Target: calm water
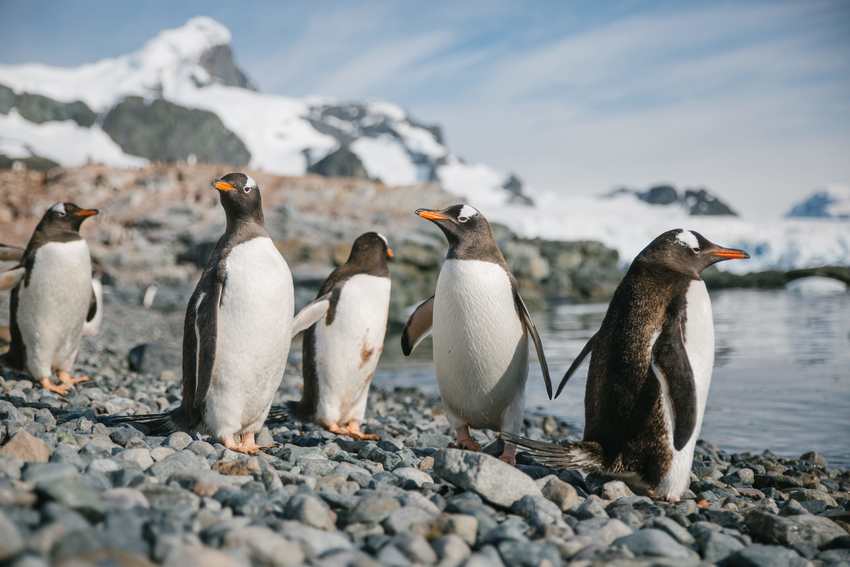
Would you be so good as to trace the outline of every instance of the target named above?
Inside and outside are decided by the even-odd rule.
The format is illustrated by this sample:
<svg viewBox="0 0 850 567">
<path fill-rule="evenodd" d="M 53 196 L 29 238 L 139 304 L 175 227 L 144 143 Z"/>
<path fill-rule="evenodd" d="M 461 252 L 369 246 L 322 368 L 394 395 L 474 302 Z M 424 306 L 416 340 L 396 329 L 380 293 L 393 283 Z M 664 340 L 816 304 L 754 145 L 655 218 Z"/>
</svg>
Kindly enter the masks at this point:
<svg viewBox="0 0 850 567">
<path fill-rule="evenodd" d="M 731 451 L 760 452 L 766 448 L 783 455 L 796 456 L 810 449 L 824 453 L 832 464 L 850 466 L 850 294 L 824 297 L 803 297 L 784 291 L 729 290 L 712 293 L 716 331 L 716 365 L 701 437 Z M 607 304 L 588 305 L 557 305 L 536 316 L 556 385 L 576 354 L 601 323 Z M 559 399 L 551 402 L 547 399 L 538 367 L 534 361 L 529 378 L 527 407 L 531 411 L 561 415 L 580 430 L 583 424 L 583 401 L 587 364 L 572 378 Z M 436 391 L 433 367 L 430 361 L 430 342 L 424 343 L 411 361 L 401 357 L 397 336 L 389 340 L 377 379 L 379 383 L 413 385 Z"/>
</svg>

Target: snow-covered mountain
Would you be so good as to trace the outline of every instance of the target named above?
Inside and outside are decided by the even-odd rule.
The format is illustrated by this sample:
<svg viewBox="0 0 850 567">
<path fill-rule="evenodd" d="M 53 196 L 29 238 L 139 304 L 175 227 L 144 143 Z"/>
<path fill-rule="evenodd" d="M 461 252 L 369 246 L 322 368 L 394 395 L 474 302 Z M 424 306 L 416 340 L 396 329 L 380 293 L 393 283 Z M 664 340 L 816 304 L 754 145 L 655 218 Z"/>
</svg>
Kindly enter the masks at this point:
<svg viewBox="0 0 850 567">
<path fill-rule="evenodd" d="M 163 31 L 136 52 L 73 68 L 58 68 L 38 64 L 0 65 L 0 168 L 18 160 L 39 168 L 55 163 L 71 166 L 93 161 L 120 166 L 135 166 L 151 161 L 194 161 L 245 165 L 275 173 L 297 176 L 309 172 L 325 175 L 376 178 L 394 186 L 433 181 L 485 211 L 489 219 L 504 223 L 525 237 L 598 240 L 617 249 L 626 263 L 657 235 L 673 227 L 691 228 L 722 244 L 746 248 L 753 256 L 752 261 L 720 264 L 722 268 L 744 271 L 850 263 L 850 223 L 839 219 L 850 217 L 850 190 L 833 186 L 795 207 L 787 219 L 756 219 L 737 217 L 731 206 L 704 190 L 681 190 L 661 185 L 644 191 L 626 190 L 602 197 L 576 197 L 565 191 L 528 195 L 518 177 L 483 164 L 467 163 L 448 149 L 441 128 L 415 119 L 397 105 L 383 102 L 342 102 L 325 98 L 296 98 L 260 93 L 234 62 L 228 29 L 212 19 L 198 16 L 177 29 Z"/>
<path fill-rule="evenodd" d="M 452 192 L 485 204 L 528 201 L 516 177 L 482 164 L 468 164 L 448 149 L 439 127 L 417 121 L 397 105 L 383 102 L 343 103 L 329 99 L 301 99 L 260 93 L 235 63 L 230 46 L 231 34 L 223 25 L 207 17 L 195 17 L 179 28 L 163 31 L 136 52 L 68 69 L 35 64 L 0 65 L 0 155 L 10 159 L 45 159 L 66 166 L 93 161 L 122 166 L 158 161 L 194 160 L 245 165 L 279 174 L 354 172 L 397 186 L 433 180 Z"/>
<path fill-rule="evenodd" d="M 829 218 L 850 220 L 850 186 L 833 184 L 816 191 L 804 200 L 793 207 L 786 215 L 790 218 Z"/>
</svg>

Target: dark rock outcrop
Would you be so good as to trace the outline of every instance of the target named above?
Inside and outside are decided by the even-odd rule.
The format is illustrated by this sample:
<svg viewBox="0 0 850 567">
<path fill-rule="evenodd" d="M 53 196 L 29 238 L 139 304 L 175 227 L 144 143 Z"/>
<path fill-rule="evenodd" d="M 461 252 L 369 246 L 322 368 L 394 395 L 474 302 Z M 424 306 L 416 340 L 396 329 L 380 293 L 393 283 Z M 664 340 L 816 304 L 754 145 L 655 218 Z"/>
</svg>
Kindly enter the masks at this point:
<svg viewBox="0 0 850 567">
<path fill-rule="evenodd" d="M 827 191 L 817 191 L 801 202 L 796 205 L 785 215 L 790 218 L 829 218 L 850 219 L 850 214 L 834 214 L 830 209 L 839 199 Z"/>
<path fill-rule="evenodd" d="M 102 129 L 127 153 L 157 161 L 170 162 L 187 160 L 192 154 L 200 162 L 229 164 L 240 166 L 250 162 L 250 152 L 240 138 L 226 128 L 218 116 L 208 111 L 186 108 L 159 98 L 150 103 L 139 97 L 128 97 L 110 110 L 103 119 Z"/>
<path fill-rule="evenodd" d="M 643 191 L 627 188 L 620 188 L 609 194 L 610 198 L 625 194 L 633 195 L 642 201 L 652 205 L 665 206 L 679 204 L 691 215 L 697 216 L 708 215 L 724 215 L 737 216 L 736 212 L 726 203 L 703 188 L 679 190 L 671 185 L 664 184 L 653 186 Z"/>
<path fill-rule="evenodd" d="M 369 174 L 359 157 L 346 146 L 342 146 L 330 153 L 317 162 L 308 166 L 308 172 L 327 177 L 344 177 L 364 179 L 369 179 Z"/>
<path fill-rule="evenodd" d="M 255 86 L 241 69 L 236 65 L 231 47 L 228 45 L 219 45 L 206 50 L 200 57 L 199 63 L 210 75 L 214 82 L 224 85 L 238 87 L 257 91 Z"/>
<path fill-rule="evenodd" d="M 15 163 L 21 163 L 28 169 L 38 171 L 46 171 L 59 166 L 59 164 L 47 158 L 41 156 L 33 155 L 23 158 L 14 158 L 0 153 L 0 170 L 11 169 Z"/>
<path fill-rule="evenodd" d="M 511 173 L 501 187 L 510 194 L 508 202 L 516 204 L 531 206 L 535 205 L 533 199 L 524 193 L 524 185 L 521 179 L 516 174 Z"/>
<path fill-rule="evenodd" d="M 18 94 L 8 87 L 0 85 L 0 113 L 8 114 L 14 107 L 24 119 L 37 124 L 52 121 L 60 121 L 71 120 L 84 127 L 90 127 L 95 123 L 97 116 L 83 101 L 61 102 L 39 94 L 23 93 Z"/>
</svg>

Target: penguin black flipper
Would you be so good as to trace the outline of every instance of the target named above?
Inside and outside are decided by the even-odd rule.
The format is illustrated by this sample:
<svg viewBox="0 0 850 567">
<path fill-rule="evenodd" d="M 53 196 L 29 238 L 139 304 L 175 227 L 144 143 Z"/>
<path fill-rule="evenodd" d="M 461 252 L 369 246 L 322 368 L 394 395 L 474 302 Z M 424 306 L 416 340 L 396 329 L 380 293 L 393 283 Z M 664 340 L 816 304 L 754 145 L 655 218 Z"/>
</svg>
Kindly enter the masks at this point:
<svg viewBox="0 0 850 567">
<path fill-rule="evenodd" d="M 405 356 L 409 356 L 412 352 L 431 332 L 433 321 L 433 314 L 434 296 L 432 296 L 420 304 L 414 311 L 409 318 L 404 328 L 401 339 L 402 352 Z"/>
<path fill-rule="evenodd" d="M 592 351 L 594 340 L 597 336 L 594 334 L 586 343 L 579 354 L 574 360 L 562 379 L 555 394 L 555 398 L 558 398 L 570 377 L 574 374 L 588 354 Z"/>
<path fill-rule="evenodd" d="M 511 277 L 514 299 L 519 316 L 524 328 L 533 340 L 548 396 L 550 400 L 553 398 L 553 390 L 547 362 L 540 337 L 535 325 L 525 304 L 519 293 L 515 280 Z"/>
<path fill-rule="evenodd" d="M 206 281 L 200 282 L 189 302 L 184 326 L 182 409 L 187 422 L 191 426 L 201 421 L 203 408 L 211 381 L 215 361 L 218 315 L 225 283 L 224 278 L 219 276 L 219 270 L 215 269 L 205 275 Z"/>
<path fill-rule="evenodd" d="M 19 261 L 23 257 L 25 250 L 22 248 L 16 246 L 0 243 L 0 261 Z"/>
<path fill-rule="evenodd" d="M 697 411 L 696 387 L 693 373 L 685 346 L 682 314 L 666 321 L 652 349 L 652 369 L 662 386 L 662 394 L 669 397 L 673 423 L 673 441 L 676 451 L 681 450 L 688 442 L 696 426 Z"/>
<path fill-rule="evenodd" d="M 17 266 L 0 274 L 0 290 L 8 290 L 14 288 L 24 277 L 26 270 L 24 266 Z"/>
<path fill-rule="evenodd" d="M 98 334 L 101 324 L 103 316 L 102 307 L 102 283 L 98 280 L 92 279 L 92 294 L 90 300 L 89 307 L 83 327 L 82 334 L 86 336 L 93 336 Z"/>
</svg>

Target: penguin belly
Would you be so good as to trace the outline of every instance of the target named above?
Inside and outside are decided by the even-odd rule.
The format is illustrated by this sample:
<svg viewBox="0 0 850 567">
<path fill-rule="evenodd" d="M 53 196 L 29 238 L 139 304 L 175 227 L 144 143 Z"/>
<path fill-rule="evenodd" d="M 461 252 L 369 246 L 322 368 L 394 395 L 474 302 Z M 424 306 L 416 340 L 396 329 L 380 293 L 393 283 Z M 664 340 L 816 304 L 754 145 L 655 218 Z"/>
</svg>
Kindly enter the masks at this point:
<svg viewBox="0 0 850 567">
<path fill-rule="evenodd" d="M 26 351 L 26 367 L 33 377 L 40 378 L 50 376 L 53 369 L 71 371 L 75 360 L 92 292 L 91 263 L 89 249 L 85 241 L 81 239 L 68 242 L 50 242 L 37 249 L 29 278 L 20 283 L 16 319 Z"/>
<path fill-rule="evenodd" d="M 712 306 L 705 284 L 702 280 L 695 280 L 690 285 L 686 294 L 686 322 L 684 332 L 685 348 L 694 377 L 697 401 L 696 407 L 697 411 L 696 422 L 692 436 L 680 451 L 676 451 L 673 445 L 673 426 L 669 400 L 663 404 L 669 449 L 671 456 L 669 467 L 656 490 L 656 495 L 661 498 L 677 500 L 689 485 L 695 445 L 700 433 L 713 372 L 715 345 Z"/>
<path fill-rule="evenodd" d="M 434 302 L 433 333 L 434 358 L 439 389 L 451 423 L 455 427 L 466 424 L 476 428 L 501 429 L 506 425 L 514 429 L 514 422 L 521 419 L 524 390 L 528 368 L 527 336 L 517 313 L 510 279 L 502 267 L 494 263 L 468 259 L 456 260 L 448 259 L 439 273 Z M 506 416 L 511 423 L 505 424 Z"/>
<path fill-rule="evenodd" d="M 259 237 L 240 244 L 233 248 L 225 260 L 226 280 L 218 314 L 215 363 L 205 408 L 205 422 L 211 434 L 221 436 L 247 431 L 257 431 L 261 428 L 284 373 L 291 341 L 290 332 L 294 307 L 294 294 L 291 273 L 285 261 L 268 237 Z"/>
<path fill-rule="evenodd" d="M 328 325 L 325 318 L 317 324 L 315 330 L 315 365 L 319 388 L 316 418 L 319 422 L 345 424 L 352 420 L 363 421 L 369 388 L 382 351 L 386 331 L 390 293 L 390 278 L 359 274 L 352 277 L 343 284 L 332 323 Z"/>
</svg>

